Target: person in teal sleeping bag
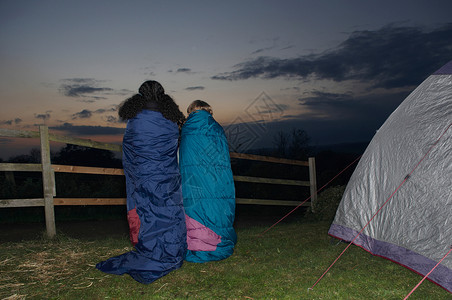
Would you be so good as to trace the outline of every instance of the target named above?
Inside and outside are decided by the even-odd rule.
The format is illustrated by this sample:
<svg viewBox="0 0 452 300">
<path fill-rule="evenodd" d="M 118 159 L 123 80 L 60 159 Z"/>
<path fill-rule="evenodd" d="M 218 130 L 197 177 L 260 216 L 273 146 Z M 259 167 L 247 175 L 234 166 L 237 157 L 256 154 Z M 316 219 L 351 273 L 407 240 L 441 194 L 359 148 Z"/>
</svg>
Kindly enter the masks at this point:
<svg viewBox="0 0 452 300">
<path fill-rule="evenodd" d="M 181 179 L 177 159 L 177 154 L 180 128 L 185 120 L 185 117 L 171 97 L 165 94 L 163 87 L 157 81 L 146 81 L 139 87 L 139 93 L 124 101 L 119 108 L 119 115 L 123 120 L 127 120 L 127 125 L 123 139 L 123 167 L 126 180 L 127 206 L 127 216 L 129 224 L 131 242 L 135 246 L 134 250 L 98 263 L 95 267 L 104 272 L 117 275 L 128 274 L 140 283 L 148 284 L 181 267 L 186 253 L 186 230 L 181 187 Z"/>
<path fill-rule="evenodd" d="M 190 262 L 202 263 L 210 261 L 218 261 L 229 257 L 233 252 L 237 239 L 233 226 L 235 215 L 235 190 L 227 140 L 223 128 L 213 119 L 211 107 L 205 101 L 195 100 L 187 109 L 188 117 L 182 128 L 179 155 L 179 161 L 182 180 L 182 189 L 187 231 L 187 247 L 186 260 Z"/>
</svg>

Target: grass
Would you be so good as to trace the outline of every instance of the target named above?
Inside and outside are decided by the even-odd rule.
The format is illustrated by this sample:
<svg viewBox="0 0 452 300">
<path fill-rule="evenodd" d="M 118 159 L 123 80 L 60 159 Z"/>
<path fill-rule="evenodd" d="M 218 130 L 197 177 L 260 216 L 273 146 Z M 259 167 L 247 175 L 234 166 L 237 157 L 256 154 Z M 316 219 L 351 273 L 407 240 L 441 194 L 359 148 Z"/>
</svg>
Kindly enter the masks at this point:
<svg viewBox="0 0 452 300">
<path fill-rule="evenodd" d="M 43 238 L 18 242 L 9 242 L 0 244 L 0 299 L 403 299 L 423 277 L 387 260 L 372 256 L 356 246 L 351 246 L 312 291 L 307 291 L 347 245 L 331 239 L 327 234 L 329 222 L 291 222 L 279 224 L 263 235 L 259 236 L 268 227 L 259 226 L 237 229 L 239 240 L 234 254 L 224 261 L 202 264 L 184 263 L 183 267 L 149 285 L 140 284 L 127 275 L 119 276 L 102 273 L 94 268 L 97 262 L 132 249 L 127 236 L 116 238 L 100 238 L 96 240 L 75 239 L 60 233 L 56 239 L 50 240 Z M 451 294 L 429 281 L 424 281 L 420 287 L 411 295 L 410 299 L 452 299 Z"/>
</svg>

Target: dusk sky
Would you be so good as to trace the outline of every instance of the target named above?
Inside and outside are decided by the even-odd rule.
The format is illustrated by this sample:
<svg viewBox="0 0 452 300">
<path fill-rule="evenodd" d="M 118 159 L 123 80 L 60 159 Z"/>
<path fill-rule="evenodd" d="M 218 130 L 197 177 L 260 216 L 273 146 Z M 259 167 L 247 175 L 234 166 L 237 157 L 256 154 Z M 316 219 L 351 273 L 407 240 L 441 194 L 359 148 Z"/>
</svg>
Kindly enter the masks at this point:
<svg viewBox="0 0 452 300">
<path fill-rule="evenodd" d="M 225 129 L 239 152 L 258 147 L 272 147 L 273 136 L 280 131 L 288 132 L 294 128 L 307 130 L 313 145 L 369 141 L 390 114 L 425 78 L 452 59 L 452 0 L 390 0 L 368 1 L 356 0 L 320 1 L 122 1 L 107 0 L 47 1 L 0 0 L 0 128 L 37 131 L 39 125 L 46 124 L 52 133 L 92 139 L 97 141 L 121 143 L 125 125 L 117 118 L 117 105 L 135 93 L 142 82 L 150 79 L 159 81 L 178 104 L 183 113 L 193 100 L 200 99 L 212 104 L 215 118 Z M 30 141 L 0 137 L 0 158 L 7 159 L 11 156 L 30 152 Z"/>
</svg>

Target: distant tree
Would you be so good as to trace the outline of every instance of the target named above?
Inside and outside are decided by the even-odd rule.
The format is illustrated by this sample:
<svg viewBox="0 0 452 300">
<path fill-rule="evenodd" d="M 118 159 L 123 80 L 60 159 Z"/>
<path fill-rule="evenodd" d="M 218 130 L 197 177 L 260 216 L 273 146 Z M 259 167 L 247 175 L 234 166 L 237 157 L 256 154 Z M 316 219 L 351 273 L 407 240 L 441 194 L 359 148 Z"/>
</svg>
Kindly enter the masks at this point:
<svg viewBox="0 0 452 300">
<path fill-rule="evenodd" d="M 57 164 L 76 165 L 84 166 L 107 167 L 122 167 L 121 160 L 116 158 L 112 151 L 98 149 L 69 144 L 63 148 L 58 152 L 55 155 L 53 162 Z"/>
<path fill-rule="evenodd" d="M 288 134 L 282 131 L 279 131 L 273 138 L 273 143 L 276 147 L 276 155 L 280 157 L 286 157 L 287 148 L 288 142 L 288 138 L 289 138 Z"/>
<path fill-rule="evenodd" d="M 308 159 L 309 156 L 311 151 L 310 142 L 310 138 L 305 130 L 301 129 L 295 129 L 295 127 L 292 131 L 291 140 L 289 147 L 289 157 L 299 160 L 304 160 Z"/>
<path fill-rule="evenodd" d="M 301 160 L 306 160 L 309 156 L 311 152 L 310 141 L 311 140 L 309 136 L 305 130 L 293 128 L 290 134 L 282 131 L 279 131 L 273 138 L 273 143 L 276 147 L 275 154 L 280 157 L 284 157 Z"/>
<path fill-rule="evenodd" d="M 9 160 L 10 163 L 40 163 L 41 161 L 41 153 L 39 148 L 32 148 L 29 154 L 13 156 Z"/>
</svg>

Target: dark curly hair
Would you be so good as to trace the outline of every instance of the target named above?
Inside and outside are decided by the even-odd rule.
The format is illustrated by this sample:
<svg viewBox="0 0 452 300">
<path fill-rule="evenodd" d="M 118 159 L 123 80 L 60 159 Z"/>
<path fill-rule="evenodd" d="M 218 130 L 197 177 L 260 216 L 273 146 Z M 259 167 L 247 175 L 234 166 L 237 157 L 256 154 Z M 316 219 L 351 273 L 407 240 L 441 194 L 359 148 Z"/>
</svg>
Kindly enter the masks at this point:
<svg viewBox="0 0 452 300">
<path fill-rule="evenodd" d="M 167 119 L 177 124 L 180 128 L 185 121 L 185 116 L 179 109 L 178 105 L 175 102 L 170 96 L 166 94 L 161 84 L 156 81 L 149 80 L 143 83 L 139 89 L 139 93 L 132 96 L 120 104 L 118 114 L 123 121 L 133 118 L 144 109 L 151 109 L 159 111 Z"/>
</svg>

